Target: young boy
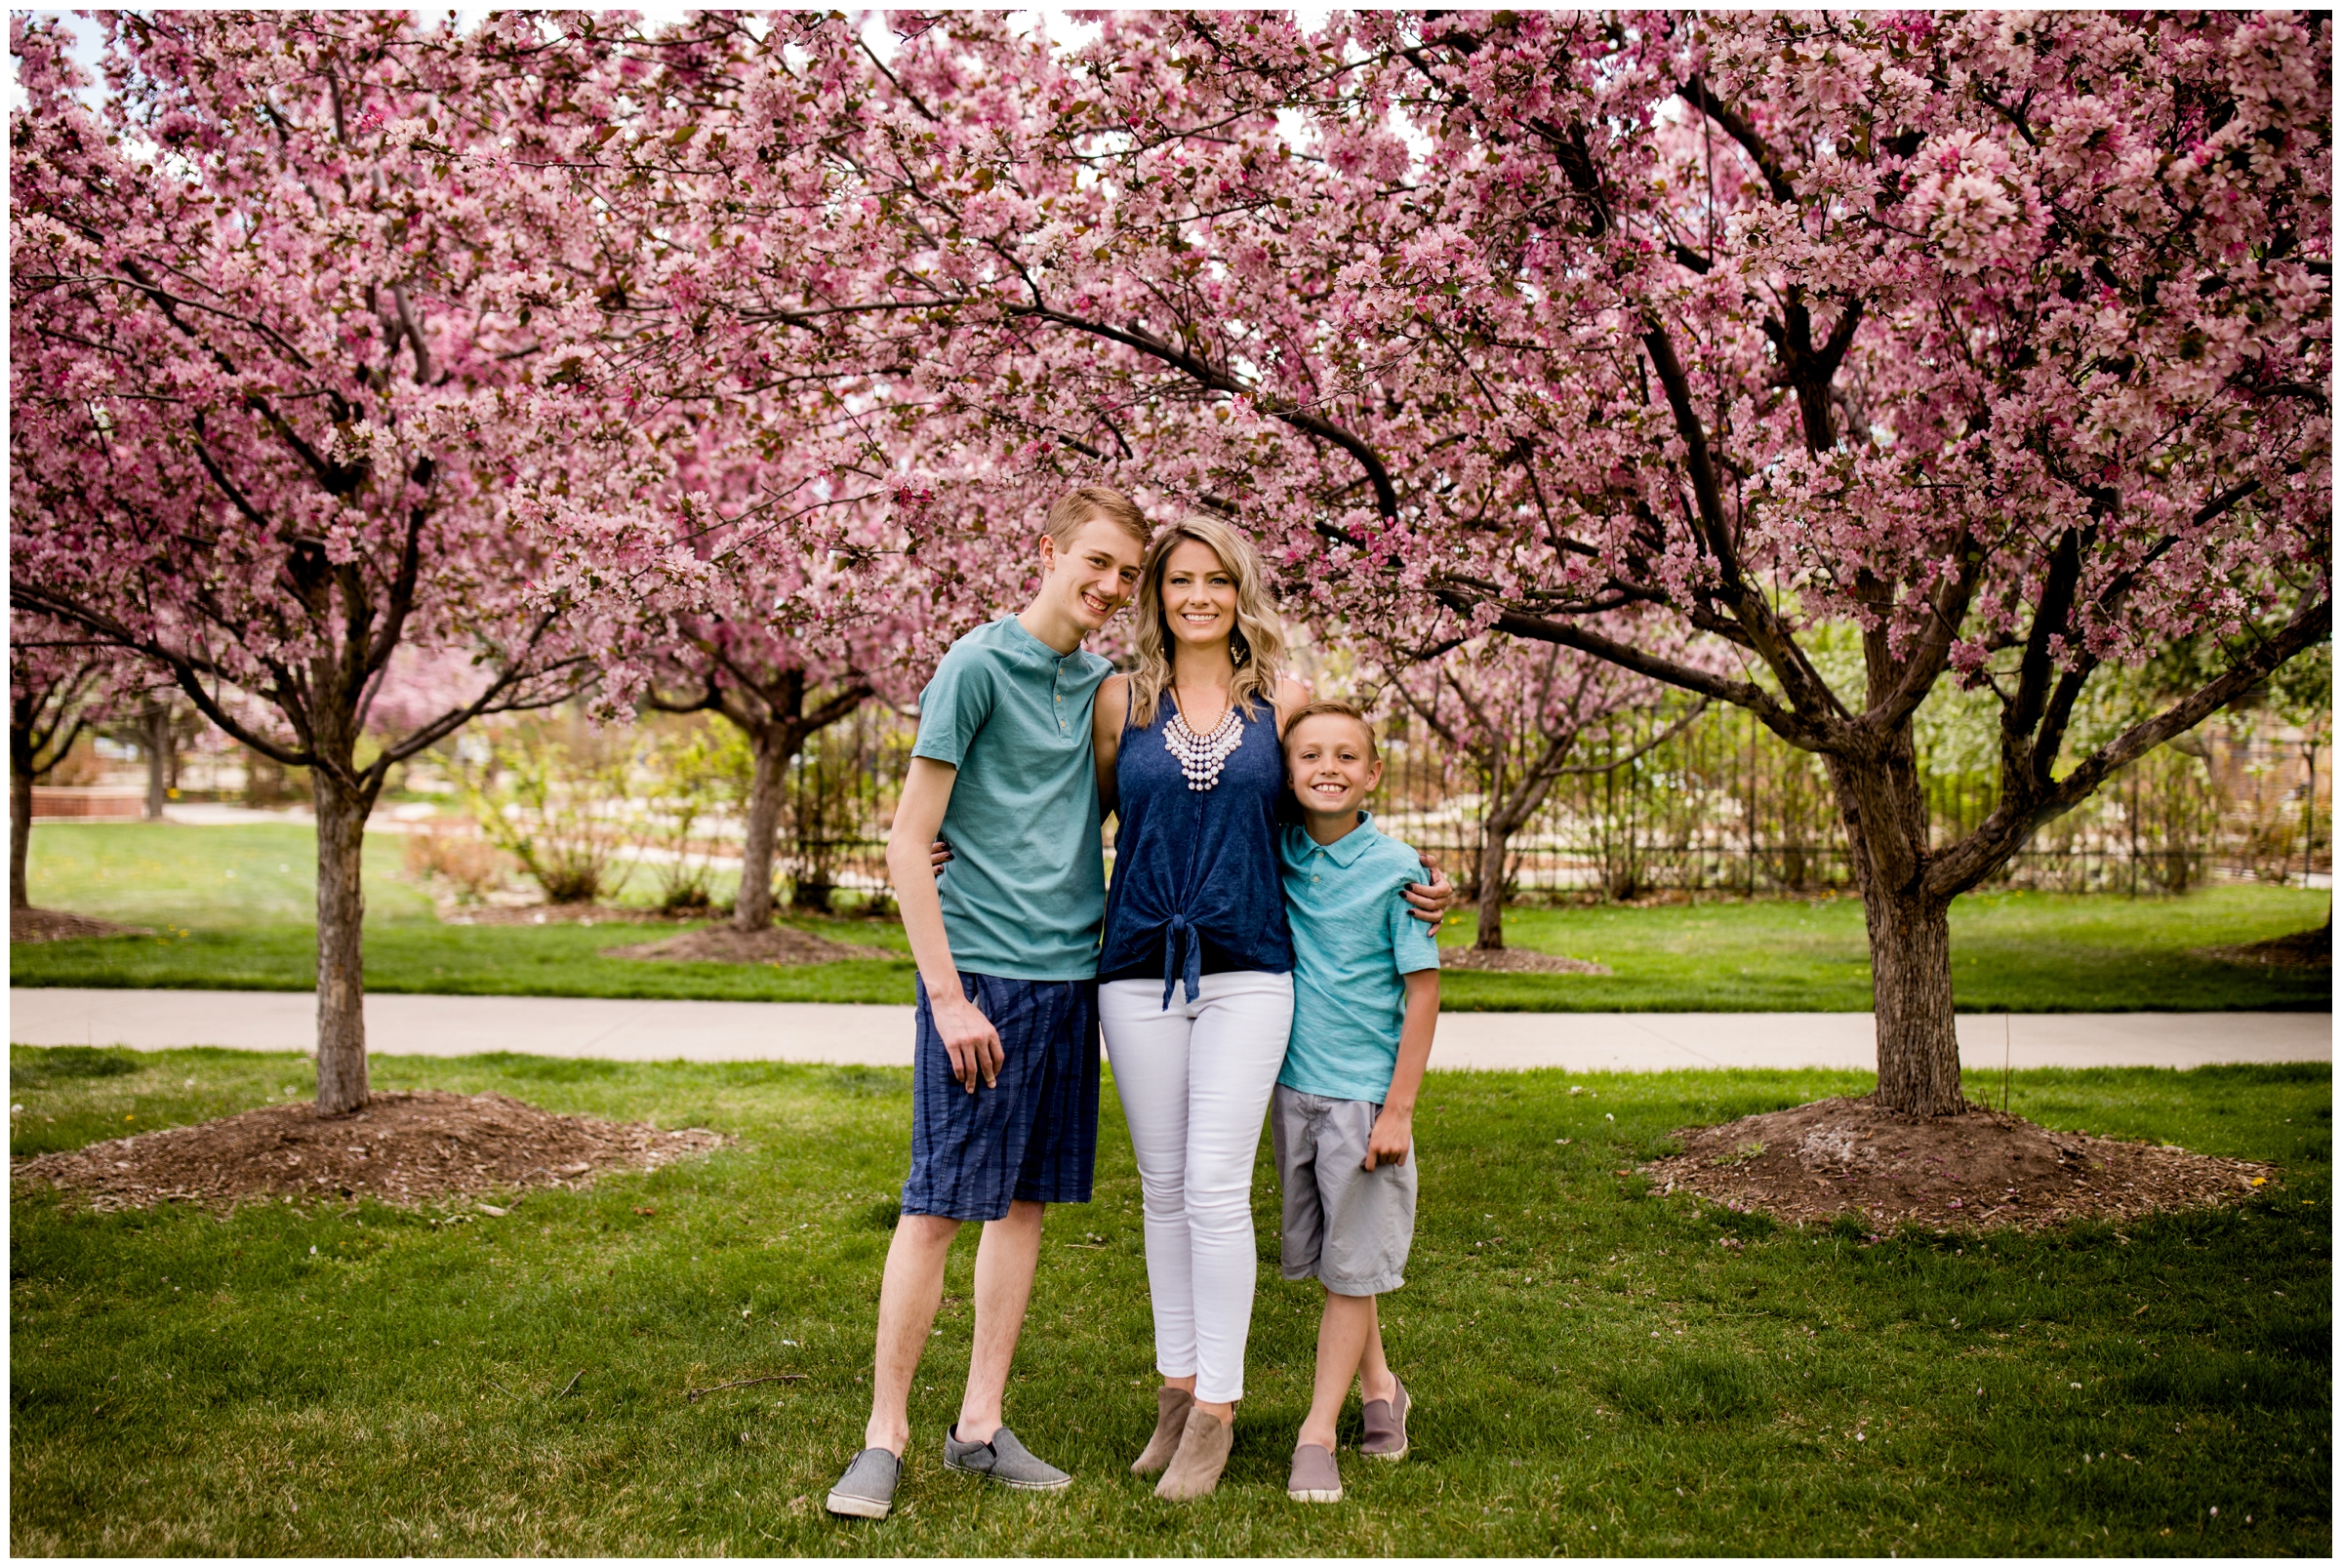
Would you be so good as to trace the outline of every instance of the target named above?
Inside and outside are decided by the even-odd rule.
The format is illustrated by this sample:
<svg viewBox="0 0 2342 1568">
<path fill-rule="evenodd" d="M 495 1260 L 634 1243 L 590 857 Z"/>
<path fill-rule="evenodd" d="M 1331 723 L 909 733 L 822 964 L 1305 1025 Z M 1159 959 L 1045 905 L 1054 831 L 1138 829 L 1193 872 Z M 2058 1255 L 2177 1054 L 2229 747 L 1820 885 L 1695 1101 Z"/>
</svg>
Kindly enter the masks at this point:
<svg viewBox="0 0 2342 1568">
<path fill-rule="evenodd" d="M 1288 1281 L 1314 1276 L 1326 1289 L 1312 1407 L 1300 1430 L 1287 1492 L 1295 1502 L 1338 1503 L 1343 1491 L 1334 1456 L 1337 1420 L 1353 1376 L 1361 1383 L 1364 1457 L 1395 1461 L 1406 1456 L 1409 1397 L 1387 1364 L 1379 1329 L 1376 1297 L 1399 1287 L 1411 1243 L 1417 1193 L 1410 1119 L 1433 1041 L 1438 1003 L 1437 951 L 1433 930 L 1409 915 L 1400 891 L 1421 875 L 1414 851 L 1377 831 L 1359 806 L 1383 774 L 1374 734 L 1358 708 L 1322 701 L 1299 710 L 1284 741 L 1290 783 L 1305 821 L 1284 830 L 1280 846 L 1285 901 L 1293 940 L 1295 1007 L 1290 1045 L 1270 1107 L 1282 1194 L 1282 1271 Z"/>
</svg>

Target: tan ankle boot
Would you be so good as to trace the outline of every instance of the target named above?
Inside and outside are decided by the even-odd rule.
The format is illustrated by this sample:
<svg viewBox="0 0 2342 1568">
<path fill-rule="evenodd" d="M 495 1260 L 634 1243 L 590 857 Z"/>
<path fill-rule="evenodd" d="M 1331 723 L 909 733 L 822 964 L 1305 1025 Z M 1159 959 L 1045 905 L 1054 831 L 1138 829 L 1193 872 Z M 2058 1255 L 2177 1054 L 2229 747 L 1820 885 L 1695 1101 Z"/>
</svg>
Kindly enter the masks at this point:
<svg viewBox="0 0 2342 1568">
<path fill-rule="evenodd" d="M 1193 1395 L 1190 1390 L 1167 1387 L 1158 1389 L 1158 1422 L 1143 1453 L 1130 1467 L 1134 1474 L 1146 1475 L 1159 1472 L 1170 1465 L 1179 1447 Z"/>
<path fill-rule="evenodd" d="M 1165 1501 L 1188 1501 L 1210 1494 L 1215 1489 L 1232 1447 L 1232 1426 L 1203 1410 L 1191 1407 L 1176 1451 L 1154 1493 Z"/>
</svg>

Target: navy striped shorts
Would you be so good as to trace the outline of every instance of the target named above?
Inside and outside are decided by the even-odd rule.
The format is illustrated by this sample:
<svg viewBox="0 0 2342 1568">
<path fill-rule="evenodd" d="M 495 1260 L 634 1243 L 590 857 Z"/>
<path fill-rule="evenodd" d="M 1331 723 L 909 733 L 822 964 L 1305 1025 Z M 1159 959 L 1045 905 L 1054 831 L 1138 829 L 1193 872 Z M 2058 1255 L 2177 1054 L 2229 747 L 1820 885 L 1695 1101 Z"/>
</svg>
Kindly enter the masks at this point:
<svg viewBox="0 0 2342 1568">
<path fill-rule="evenodd" d="M 1047 1203 L 1091 1201 L 1100 1094 L 1096 981 L 1028 981 L 961 972 L 962 994 L 977 1005 L 999 1035 L 1004 1056 L 996 1083 L 968 1093 L 952 1074 L 949 1056 L 936 1029 L 924 981 L 917 987 L 910 1170 L 902 1191 L 902 1213 L 989 1222 L 1006 1217 L 1012 1200 Z"/>
</svg>

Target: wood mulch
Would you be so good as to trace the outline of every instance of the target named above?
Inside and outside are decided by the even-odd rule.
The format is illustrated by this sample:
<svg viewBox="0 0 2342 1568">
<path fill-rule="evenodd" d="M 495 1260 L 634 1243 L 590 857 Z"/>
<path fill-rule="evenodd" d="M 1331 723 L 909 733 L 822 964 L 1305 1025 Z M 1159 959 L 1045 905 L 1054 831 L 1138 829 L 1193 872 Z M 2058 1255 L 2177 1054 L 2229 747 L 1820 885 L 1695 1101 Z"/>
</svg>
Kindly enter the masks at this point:
<svg viewBox="0 0 2342 1568">
<path fill-rule="evenodd" d="M 11 910 L 11 942 L 16 943 L 36 943 L 90 938 L 125 936 L 152 936 L 147 928 L 128 926 L 69 912 L 26 907 Z"/>
<path fill-rule="evenodd" d="M 1975 1104 L 1957 1116 L 1907 1117 L 1861 1099 L 1838 1098 L 1708 1127 L 1677 1129 L 1682 1152 L 1640 1167 L 1667 1191 L 1691 1191 L 1721 1203 L 1787 1221 L 1828 1221 L 1850 1214 L 1876 1234 L 1905 1224 L 1940 1228 L 2049 1228 L 2082 1218 L 2127 1220 L 2152 1212 L 2241 1201 L 2277 1176 L 2264 1164 L 2050 1129 Z"/>
<path fill-rule="evenodd" d="M 551 1113 L 502 1095 L 420 1091 L 376 1093 L 364 1108 L 345 1116 L 323 1116 L 309 1104 L 268 1106 L 199 1125 L 156 1130 L 75 1149 L 12 1161 L 12 1177 L 69 1190 L 100 1211 L 144 1208 L 168 1200 L 222 1209 L 278 1199 L 348 1200 L 366 1197 L 404 1208 L 515 1189 L 585 1186 L 602 1173 L 646 1171 L 719 1147 L 729 1140 L 707 1129 L 670 1129 Z"/>
<path fill-rule="evenodd" d="M 1487 949 L 1476 946 L 1441 947 L 1439 955 L 1442 969 L 1516 973 L 1560 973 L 1604 976 L 1612 973 L 1607 967 L 1595 962 L 1521 948 Z"/>
<path fill-rule="evenodd" d="M 2245 945 L 2193 948 L 2194 955 L 2226 962 L 2286 968 L 2330 968 L 2332 961 L 2332 928 L 2330 923 L 2320 928 Z"/>
<path fill-rule="evenodd" d="M 907 955 L 895 949 L 840 942 L 791 927 L 776 925 L 759 932 L 745 933 L 728 926 L 716 925 L 645 944 L 604 949 L 600 956 L 642 960 L 792 966 L 848 960 L 900 959 Z"/>
</svg>

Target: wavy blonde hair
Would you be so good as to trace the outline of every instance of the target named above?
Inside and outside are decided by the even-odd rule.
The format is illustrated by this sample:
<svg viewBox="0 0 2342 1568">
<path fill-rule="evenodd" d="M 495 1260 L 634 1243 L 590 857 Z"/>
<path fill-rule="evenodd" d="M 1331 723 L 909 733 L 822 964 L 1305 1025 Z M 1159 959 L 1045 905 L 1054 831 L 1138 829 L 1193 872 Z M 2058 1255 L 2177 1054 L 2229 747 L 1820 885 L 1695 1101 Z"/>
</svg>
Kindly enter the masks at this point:
<svg viewBox="0 0 2342 1568">
<path fill-rule="evenodd" d="M 1136 604 L 1134 648 L 1137 662 L 1130 678 L 1130 723 L 1142 729 L 1153 724 L 1158 701 L 1172 684 L 1171 638 L 1162 587 L 1169 554 L 1183 542 L 1192 540 L 1210 548 L 1236 583 L 1235 624 L 1229 637 L 1235 667 L 1230 697 L 1253 717 L 1257 701 L 1274 702 L 1278 682 L 1284 672 L 1287 642 L 1257 551 L 1245 536 L 1214 517 L 1191 515 L 1163 529 L 1151 543 L 1144 562 Z"/>
</svg>

